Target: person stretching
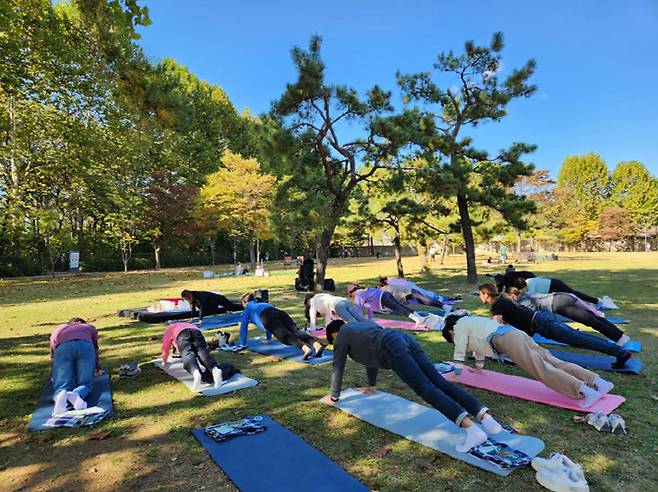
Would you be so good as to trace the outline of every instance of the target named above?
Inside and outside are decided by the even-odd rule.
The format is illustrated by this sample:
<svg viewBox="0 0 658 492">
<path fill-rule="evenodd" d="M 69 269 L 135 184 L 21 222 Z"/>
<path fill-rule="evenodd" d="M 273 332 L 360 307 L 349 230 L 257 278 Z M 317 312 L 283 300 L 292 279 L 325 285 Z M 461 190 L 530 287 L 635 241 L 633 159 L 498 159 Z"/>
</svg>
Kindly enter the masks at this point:
<svg viewBox="0 0 658 492">
<path fill-rule="evenodd" d="M 179 322 L 168 325 L 163 334 L 162 353 L 162 358 L 165 368 L 168 363 L 169 354 L 172 346 L 177 349 L 181 356 L 184 369 L 193 376 L 193 381 L 192 391 L 199 391 L 202 380 L 202 375 L 199 361 L 207 371 L 211 372 L 215 388 L 221 386 L 222 382 L 222 372 L 213 356 L 209 353 L 206 341 L 200 329 L 194 324 L 187 322 Z"/>
<path fill-rule="evenodd" d="M 442 308 L 446 305 L 454 304 L 454 302 L 444 298 L 440 295 L 436 293 L 418 286 L 413 282 L 403 279 L 391 277 L 380 276 L 378 286 L 383 290 L 391 293 L 395 298 L 401 302 L 413 301 L 421 305 L 432 306 Z M 446 306 L 446 310 L 449 311 L 449 306 Z"/>
<path fill-rule="evenodd" d="M 574 400 L 579 400 L 580 408 L 588 408 L 612 389 L 614 384 L 603 379 L 595 373 L 577 365 L 562 361 L 540 346 L 527 334 L 509 325 L 504 325 L 492 319 L 479 316 L 452 314 L 446 317 L 442 334 L 448 343 L 454 343 L 453 359 L 455 363 L 456 376 L 461 373 L 467 352 L 473 351 L 476 359 L 476 374 L 484 368 L 485 358 L 500 355 L 506 355 L 519 367 L 535 379 L 540 381 L 550 388 Z"/>
<path fill-rule="evenodd" d="M 544 337 L 575 347 L 598 351 L 614 356 L 616 360 L 611 366 L 616 369 L 623 367 L 631 356 L 630 352 L 595 335 L 578 331 L 559 321 L 554 313 L 542 311 L 534 311 L 513 301 L 507 294 L 499 294 L 493 284 L 486 283 L 479 286 L 480 298 L 482 302 L 491 306 L 491 311 L 497 321 L 509 324 L 525 332 L 530 336 L 537 333 Z"/>
<path fill-rule="evenodd" d="M 543 294 L 558 292 L 564 292 L 573 294 L 583 301 L 593 304 L 599 308 L 608 309 L 619 309 L 610 297 L 604 296 L 600 299 L 575 290 L 559 279 L 555 279 L 539 277 L 529 278 L 515 277 L 511 286 L 515 287 L 522 291 L 525 290 L 528 295 Z"/>
<path fill-rule="evenodd" d="M 266 333 L 267 341 L 271 340 L 272 333 L 282 344 L 295 346 L 302 351 L 304 360 L 308 360 L 315 353 L 315 357 L 320 357 L 324 349 L 324 345 L 316 338 L 299 329 L 287 313 L 274 307 L 268 303 L 256 301 L 254 294 L 246 293 L 240 298 L 244 309 L 240 329 L 240 344 L 246 347 L 248 336 L 248 326 L 250 322 L 254 324 L 262 331 Z"/>
<path fill-rule="evenodd" d="M 205 291 L 198 291 L 182 290 L 181 297 L 190 304 L 192 311 L 198 311 L 198 316 L 201 321 L 205 316 L 224 313 L 228 311 L 241 311 L 243 308 L 240 303 L 232 301 L 221 294 Z"/>
<path fill-rule="evenodd" d="M 359 390 L 364 393 L 374 393 L 379 369 L 391 369 L 425 401 L 466 431 L 466 440 L 456 448 L 460 452 L 465 452 L 487 440 L 488 436 L 500 433 L 504 429 L 491 415 L 488 408 L 465 390 L 445 380 L 437 370 L 414 338 L 404 333 L 382 328 L 370 320 L 346 324 L 341 320 L 334 320 L 326 328 L 328 342 L 333 343 L 334 355 L 331 383 L 331 393 L 321 400 L 331 406 L 339 401 L 347 356 L 367 368 L 368 387 Z M 480 421 L 482 428 L 476 424 L 470 416 Z"/>
<path fill-rule="evenodd" d="M 513 301 L 534 311 L 544 311 L 553 312 L 590 327 L 596 330 L 622 347 L 631 339 L 624 332 L 615 325 L 607 320 L 602 313 L 597 310 L 590 304 L 583 301 L 573 294 L 562 292 L 547 294 L 525 295 L 515 287 L 508 287 L 507 293 Z"/>
<path fill-rule="evenodd" d="M 87 409 L 86 397 L 91 393 L 94 375 L 103 374 L 99 364 L 98 349 L 98 334 L 96 328 L 81 318 L 73 318 L 66 323 L 62 324 L 55 328 L 50 337 L 51 371 L 54 404 L 53 415 L 58 415 L 67 411 L 68 402 L 72 405 L 75 410 Z"/>
<path fill-rule="evenodd" d="M 322 293 L 318 294 L 307 294 L 304 301 L 305 309 L 305 316 L 310 325 L 310 331 L 316 330 L 316 319 L 318 315 L 324 317 L 325 321 L 325 325 L 336 319 L 341 319 L 347 322 L 363 321 L 366 319 L 362 314 L 358 312 L 354 305 L 347 299 L 329 294 Z"/>
<path fill-rule="evenodd" d="M 361 312 L 366 309 L 368 319 L 373 319 L 373 312 L 380 312 L 388 309 L 397 314 L 405 315 L 415 322 L 417 328 L 422 328 L 428 325 L 434 325 L 440 317 L 430 314 L 426 316 L 422 316 L 399 302 L 391 293 L 375 287 L 366 288 L 358 285 L 349 285 L 347 288 L 348 296 L 352 298 L 357 308 Z"/>
</svg>

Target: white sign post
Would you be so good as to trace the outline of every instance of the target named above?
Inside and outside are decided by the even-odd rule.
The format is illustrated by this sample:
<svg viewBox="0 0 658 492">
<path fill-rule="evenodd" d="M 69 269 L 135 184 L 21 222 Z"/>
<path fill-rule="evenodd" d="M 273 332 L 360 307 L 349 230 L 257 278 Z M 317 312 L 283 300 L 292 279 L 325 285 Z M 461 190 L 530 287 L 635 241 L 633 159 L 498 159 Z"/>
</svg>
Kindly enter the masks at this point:
<svg viewBox="0 0 658 492">
<path fill-rule="evenodd" d="M 79 263 L 80 255 L 79 251 L 70 251 L 70 259 L 69 264 L 70 272 L 78 272 L 79 270 Z"/>
</svg>

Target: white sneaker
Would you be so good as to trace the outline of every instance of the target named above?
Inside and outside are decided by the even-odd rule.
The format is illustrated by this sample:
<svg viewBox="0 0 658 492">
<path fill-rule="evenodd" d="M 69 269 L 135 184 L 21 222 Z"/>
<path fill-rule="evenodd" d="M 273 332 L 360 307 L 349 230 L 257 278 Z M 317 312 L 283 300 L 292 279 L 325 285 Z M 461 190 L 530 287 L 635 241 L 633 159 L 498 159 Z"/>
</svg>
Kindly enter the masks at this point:
<svg viewBox="0 0 658 492">
<path fill-rule="evenodd" d="M 549 490 L 556 492 L 589 492 L 589 487 L 586 481 L 577 476 L 565 468 L 559 471 L 547 470 L 544 469 L 536 473 L 535 477 L 538 483 Z"/>
<path fill-rule="evenodd" d="M 602 308 L 614 310 L 619 308 L 609 296 L 603 296 L 599 301 L 598 306 Z"/>
</svg>

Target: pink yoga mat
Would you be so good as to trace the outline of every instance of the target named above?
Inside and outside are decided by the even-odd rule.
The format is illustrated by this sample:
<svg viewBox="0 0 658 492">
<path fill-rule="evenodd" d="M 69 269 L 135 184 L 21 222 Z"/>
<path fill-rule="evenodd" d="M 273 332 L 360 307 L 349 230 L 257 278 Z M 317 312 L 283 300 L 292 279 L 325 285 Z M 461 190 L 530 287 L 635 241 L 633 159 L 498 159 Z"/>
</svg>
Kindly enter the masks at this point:
<svg viewBox="0 0 658 492">
<path fill-rule="evenodd" d="M 479 375 L 471 370 L 464 369 L 459 377 L 452 372 L 443 375 L 445 379 L 469 386 L 494 392 L 509 396 L 585 413 L 598 412 L 609 414 L 624 402 L 625 398 L 621 396 L 608 394 L 587 408 L 581 408 L 577 402 L 549 388 L 541 382 L 517 376 L 509 375 L 492 371 L 482 370 Z"/>
<path fill-rule="evenodd" d="M 404 330 L 419 331 L 431 331 L 425 327 L 419 328 L 416 327 L 416 323 L 412 321 L 408 321 L 393 319 L 378 318 L 374 318 L 373 321 L 385 328 L 400 329 Z"/>
</svg>

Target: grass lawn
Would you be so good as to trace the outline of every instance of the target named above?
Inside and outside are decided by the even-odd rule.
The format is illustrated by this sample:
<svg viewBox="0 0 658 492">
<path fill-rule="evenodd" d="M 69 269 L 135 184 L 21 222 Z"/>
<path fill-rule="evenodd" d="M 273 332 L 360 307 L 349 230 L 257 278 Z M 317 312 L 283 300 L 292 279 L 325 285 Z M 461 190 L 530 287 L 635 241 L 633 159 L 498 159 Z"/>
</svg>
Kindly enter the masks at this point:
<svg viewBox="0 0 658 492">
<path fill-rule="evenodd" d="M 546 490 L 537 484 L 530 468 L 518 470 L 505 480 L 362 422 L 316 401 L 328 392 L 331 365 L 307 366 L 250 353 L 216 355 L 261 382 L 257 387 L 218 397 L 193 396 L 186 387 L 147 363 L 159 354 L 163 326 L 140 323 L 115 316 L 117 309 L 147 305 L 159 299 L 178 295 L 183 288 L 218 290 L 233 297 L 258 287 L 270 289 L 270 300 L 303 324 L 303 295 L 293 291 L 294 269 L 276 271 L 269 279 L 249 277 L 203 280 L 200 268 L 56 278 L 0 280 L 0 490 L 235 490 L 189 432 L 193 427 L 266 412 L 318 448 L 373 490 L 500 490 L 511 491 Z M 627 318 L 626 333 L 643 343 L 641 376 L 604 373 L 617 386 L 612 392 L 628 398 L 618 411 L 626 420 L 631 435 L 623 436 L 598 433 L 592 426 L 572 423 L 572 412 L 472 389 L 468 389 L 489 406 L 502 422 L 546 441 L 546 454 L 558 451 L 582 464 L 592 490 L 658 490 L 658 392 L 656 381 L 658 338 L 658 253 L 601 253 L 574 255 L 528 267 L 541 274 L 562 279 L 575 288 L 596 295 L 609 294 L 622 309 L 613 313 Z M 101 364 L 114 373 L 121 364 L 137 358 L 144 372 L 133 381 L 112 377 L 115 415 L 93 429 L 62 429 L 28 434 L 27 425 L 49 372 L 48 338 L 53 327 L 76 315 L 92 321 L 100 332 Z M 464 295 L 464 306 L 484 315 L 486 311 L 470 293 L 476 286 L 466 284 L 463 258 L 454 256 L 441 270 L 436 263 L 430 274 L 409 274 L 411 280 L 442 293 Z M 336 280 L 338 295 L 344 295 L 345 285 L 354 281 L 373 284 L 378 274 L 395 274 L 393 259 L 370 259 L 331 260 L 328 275 Z M 452 350 L 437 332 L 415 335 L 434 361 L 450 359 Z M 381 371 L 378 388 L 413 400 L 420 401 L 391 371 Z M 343 388 L 365 385 L 365 370 L 349 361 Z M 516 368 L 490 363 L 487 368 L 513 374 L 521 374 Z M 418 258 L 409 258 L 404 261 L 407 272 L 418 272 Z M 112 431 L 106 439 L 92 439 L 98 431 Z M 495 270 L 494 266 L 480 267 L 480 275 Z"/>
</svg>

